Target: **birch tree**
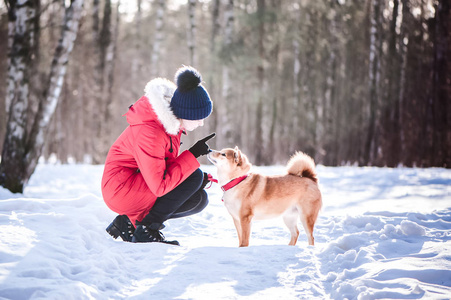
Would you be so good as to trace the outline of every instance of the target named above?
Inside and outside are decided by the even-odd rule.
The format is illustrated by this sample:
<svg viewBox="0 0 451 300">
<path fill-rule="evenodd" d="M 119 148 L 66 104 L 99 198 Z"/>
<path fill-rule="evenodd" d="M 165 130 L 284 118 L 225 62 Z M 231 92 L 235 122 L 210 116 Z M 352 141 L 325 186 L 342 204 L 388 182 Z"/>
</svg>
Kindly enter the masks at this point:
<svg viewBox="0 0 451 300">
<path fill-rule="evenodd" d="M 34 38 L 33 36 L 35 23 L 33 19 L 36 17 L 37 0 L 31 0 L 20 3 L 17 1 L 11 0 L 7 2 L 9 19 L 8 28 L 8 34 L 9 54 L 6 101 L 6 109 L 8 116 L 5 139 L 2 152 L 2 160 L 0 164 L 0 184 L 14 192 L 18 192 L 22 191 L 24 173 L 26 172 L 26 163 L 24 158 L 27 154 L 27 136 L 28 120 L 27 111 L 29 104 L 29 96 L 30 83 L 32 80 L 33 48 Z"/>
<path fill-rule="evenodd" d="M 69 58 L 73 48 L 83 7 L 83 0 L 72 0 L 66 11 L 59 41 L 54 54 L 47 83 L 30 131 L 27 130 L 27 119 L 26 115 L 28 84 L 24 79 L 30 76 L 26 72 L 30 62 L 22 56 L 30 42 L 29 34 L 33 31 L 30 20 L 36 13 L 33 9 L 36 1 L 28 1 L 27 5 L 16 6 L 18 2 L 10 0 L 10 9 L 15 7 L 16 11 L 11 15 L 16 18 L 15 35 L 19 40 L 13 41 L 10 53 L 11 57 L 10 80 L 15 80 L 18 84 L 8 83 L 16 88 L 9 90 L 11 107 L 7 125 L 7 131 L 2 153 L 2 160 L 0 164 L 0 185 L 14 192 L 21 192 L 36 168 L 44 143 L 50 120 L 55 110 L 60 95 Z"/>
</svg>

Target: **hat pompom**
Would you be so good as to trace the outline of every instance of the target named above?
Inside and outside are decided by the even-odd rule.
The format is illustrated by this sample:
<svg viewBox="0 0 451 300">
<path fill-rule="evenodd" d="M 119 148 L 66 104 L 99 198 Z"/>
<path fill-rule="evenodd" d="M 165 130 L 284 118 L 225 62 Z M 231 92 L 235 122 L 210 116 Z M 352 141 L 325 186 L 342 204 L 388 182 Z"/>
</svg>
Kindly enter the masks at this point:
<svg viewBox="0 0 451 300">
<path fill-rule="evenodd" d="M 181 92 L 186 92 L 191 90 L 199 86 L 202 81 L 202 79 L 201 75 L 195 68 L 187 66 L 181 68 L 176 72 L 175 77 L 177 85 L 178 90 Z"/>
</svg>

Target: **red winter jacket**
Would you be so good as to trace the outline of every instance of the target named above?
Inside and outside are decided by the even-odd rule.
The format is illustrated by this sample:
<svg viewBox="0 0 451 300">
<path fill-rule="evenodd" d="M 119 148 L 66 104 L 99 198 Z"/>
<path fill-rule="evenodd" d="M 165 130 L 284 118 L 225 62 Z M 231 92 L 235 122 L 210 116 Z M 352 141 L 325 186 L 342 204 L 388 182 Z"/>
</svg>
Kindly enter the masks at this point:
<svg viewBox="0 0 451 300">
<path fill-rule="evenodd" d="M 151 81 L 146 85 L 145 94 L 129 110 L 125 115 L 129 125 L 113 144 L 107 156 L 102 181 L 102 193 L 105 202 L 110 209 L 119 214 L 126 214 L 134 225 L 136 220 L 141 221 L 149 212 L 158 197 L 162 196 L 171 191 L 201 166 L 191 152 L 185 151 L 179 155 L 181 133 L 180 122 L 173 114 L 169 106 L 175 87 L 173 83 L 167 80 L 159 78 Z"/>
</svg>

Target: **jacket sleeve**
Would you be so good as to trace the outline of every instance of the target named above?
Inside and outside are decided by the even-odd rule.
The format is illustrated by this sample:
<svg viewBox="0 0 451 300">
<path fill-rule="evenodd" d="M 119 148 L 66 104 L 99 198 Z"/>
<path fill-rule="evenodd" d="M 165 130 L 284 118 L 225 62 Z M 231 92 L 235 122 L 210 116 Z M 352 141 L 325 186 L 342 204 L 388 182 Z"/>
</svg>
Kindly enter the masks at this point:
<svg viewBox="0 0 451 300">
<path fill-rule="evenodd" d="M 168 163 L 165 159 L 165 146 L 166 142 L 160 128 L 150 125 L 141 127 L 135 136 L 134 155 L 140 170 L 148 187 L 155 196 L 160 197 L 171 191 L 193 173 L 196 169 L 200 168 L 200 164 L 191 152 L 185 151 L 175 159 Z"/>
</svg>

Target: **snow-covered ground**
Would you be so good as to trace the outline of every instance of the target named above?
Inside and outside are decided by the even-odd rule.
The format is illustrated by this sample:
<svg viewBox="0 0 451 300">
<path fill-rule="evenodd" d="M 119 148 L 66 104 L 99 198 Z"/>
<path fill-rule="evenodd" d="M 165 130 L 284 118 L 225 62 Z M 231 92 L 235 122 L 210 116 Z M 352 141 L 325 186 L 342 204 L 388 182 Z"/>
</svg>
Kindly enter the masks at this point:
<svg viewBox="0 0 451 300">
<path fill-rule="evenodd" d="M 285 299 L 451 299 L 451 170 L 439 169 L 328 167 L 319 166 L 318 170 L 324 205 L 315 229 L 316 246 L 308 246 L 303 230 L 295 247 L 287 246 L 290 235 L 280 219 L 254 222 L 250 248 L 239 248 L 233 223 L 221 201 L 222 192 L 217 184 L 209 189 L 210 204 L 202 213 L 188 218 L 168 221 L 164 233 L 168 239 L 176 239 L 181 243 L 180 247 L 162 244 L 134 244 L 113 240 L 104 230 L 116 215 L 106 207 L 101 197 L 100 183 L 103 166 L 40 164 L 23 195 L 14 195 L 0 188 L 0 299 Z M 273 174 L 284 172 L 284 166 L 254 168 L 254 172 Z M 203 166 L 204 169 L 216 176 L 213 166 Z"/>
</svg>

